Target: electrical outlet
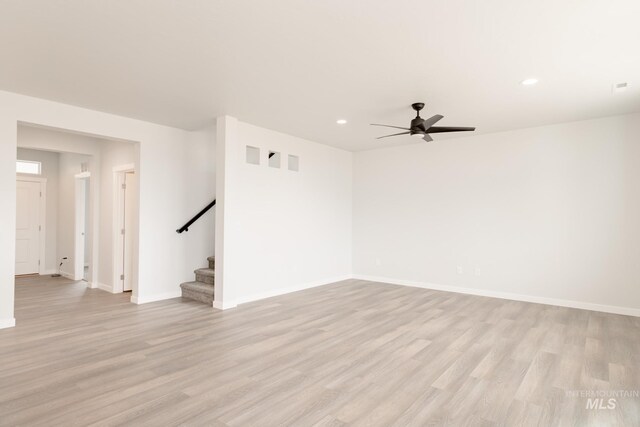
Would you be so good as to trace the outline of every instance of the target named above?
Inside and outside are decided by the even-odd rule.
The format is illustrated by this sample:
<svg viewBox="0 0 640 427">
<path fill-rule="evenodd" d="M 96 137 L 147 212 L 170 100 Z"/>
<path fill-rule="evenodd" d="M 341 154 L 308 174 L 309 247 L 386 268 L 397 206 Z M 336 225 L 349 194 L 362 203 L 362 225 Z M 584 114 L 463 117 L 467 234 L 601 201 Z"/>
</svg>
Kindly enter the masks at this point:
<svg viewBox="0 0 640 427">
<path fill-rule="evenodd" d="M 375 259 L 375 264 L 376 266 L 380 266 L 381 264 L 381 260 L 378 258 Z"/>
<path fill-rule="evenodd" d="M 461 275 L 464 274 L 463 267 L 460 265 L 458 265 L 457 268 L 457 273 Z"/>
<path fill-rule="evenodd" d="M 476 267 L 474 272 L 475 276 L 479 276 L 481 275 L 481 271 L 479 267 Z"/>
</svg>

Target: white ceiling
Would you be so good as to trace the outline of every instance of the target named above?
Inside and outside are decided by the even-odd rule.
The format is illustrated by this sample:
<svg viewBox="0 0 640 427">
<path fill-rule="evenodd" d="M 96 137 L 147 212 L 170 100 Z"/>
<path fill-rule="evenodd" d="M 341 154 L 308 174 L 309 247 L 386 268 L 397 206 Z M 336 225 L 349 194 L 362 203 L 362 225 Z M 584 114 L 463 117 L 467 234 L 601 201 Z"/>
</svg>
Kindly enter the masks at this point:
<svg viewBox="0 0 640 427">
<path fill-rule="evenodd" d="M 0 89 L 20 93 L 188 129 L 199 128 L 217 115 L 228 114 L 247 122 L 351 150 L 415 142 L 408 136 L 376 141 L 387 130 L 368 126 L 374 122 L 406 126 L 413 115 L 409 105 L 419 100 L 428 103 L 423 117 L 438 113 L 446 116 L 438 125 L 477 126 L 479 132 L 489 132 L 640 111 L 640 0 L 393 0 L 226 0 L 148 0 L 108 1 L 86 0 L 1 1 L 0 6 Z M 624 81 L 632 85 L 628 93 L 612 95 L 611 84 Z M 524 88 L 518 82 L 529 77 L 539 78 L 539 85 Z M 341 127 L 334 122 L 340 117 L 350 121 Z"/>
</svg>

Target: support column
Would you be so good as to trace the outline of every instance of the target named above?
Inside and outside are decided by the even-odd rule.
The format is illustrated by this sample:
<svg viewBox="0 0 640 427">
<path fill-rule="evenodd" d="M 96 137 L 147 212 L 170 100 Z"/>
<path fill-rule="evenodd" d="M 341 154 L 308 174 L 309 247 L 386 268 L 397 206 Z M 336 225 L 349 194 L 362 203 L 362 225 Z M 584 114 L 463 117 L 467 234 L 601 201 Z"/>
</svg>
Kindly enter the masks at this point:
<svg viewBox="0 0 640 427">
<path fill-rule="evenodd" d="M 0 207 L 0 222 L 4 231 L 0 235 L 0 329 L 15 326 L 14 309 L 15 269 L 15 258 L 16 200 L 16 167 L 17 145 L 17 120 L 10 118 L 0 118 L 0 193 L 3 197 L 3 202 Z"/>
<path fill-rule="evenodd" d="M 216 119 L 216 193 L 215 228 L 215 254 L 216 260 L 214 286 L 214 298 L 213 307 L 219 309 L 228 309 L 236 306 L 233 283 L 230 279 L 230 271 L 225 252 L 229 251 L 229 245 L 225 241 L 225 232 L 229 227 L 229 223 L 224 220 L 228 216 L 233 204 L 233 192 L 227 190 L 233 186 L 239 142 L 238 141 L 238 119 L 228 116 L 221 116 Z"/>
</svg>

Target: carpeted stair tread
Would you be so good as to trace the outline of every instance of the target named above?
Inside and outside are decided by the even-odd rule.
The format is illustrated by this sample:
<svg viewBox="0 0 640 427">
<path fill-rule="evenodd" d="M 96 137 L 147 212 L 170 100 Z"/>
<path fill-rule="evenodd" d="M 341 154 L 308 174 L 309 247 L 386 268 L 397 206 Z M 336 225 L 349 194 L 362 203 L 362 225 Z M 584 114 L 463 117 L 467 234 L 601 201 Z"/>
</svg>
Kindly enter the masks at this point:
<svg viewBox="0 0 640 427">
<path fill-rule="evenodd" d="M 180 285 L 181 289 L 182 297 L 200 302 L 207 304 L 212 304 L 214 299 L 214 288 L 213 284 L 209 284 L 197 281 L 191 282 L 185 282 Z"/>
<path fill-rule="evenodd" d="M 206 268 L 201 268 L 194 271 L 195 274 L 201 274 L 199 275 L 214 277 L 215 275 L 215 271 L 214 269 Z"/>
<path fill-rule="evenodd" d="M 214 287 L 213 285 L 197 281 L 193 281 L 191 282 L 186 282 L 181 284 L 180 287 L 187 290 L 194 292 L 198 292 L 207 294 L 213 296 L 214 292 Z"/>
</svg>

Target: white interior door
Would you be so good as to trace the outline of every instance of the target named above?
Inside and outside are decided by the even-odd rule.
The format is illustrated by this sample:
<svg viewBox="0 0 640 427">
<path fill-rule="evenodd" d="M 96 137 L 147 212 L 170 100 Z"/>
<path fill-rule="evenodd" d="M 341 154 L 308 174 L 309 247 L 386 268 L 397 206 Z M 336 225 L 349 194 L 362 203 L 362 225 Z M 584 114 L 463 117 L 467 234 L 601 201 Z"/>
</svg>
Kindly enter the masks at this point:
<svg viewBox="0 0 640 427">
<path fill-rule="evenodd" d="M 132 291 L 134 273 L 133 269 L 134 265 L 133 259 L 135 247 L 135 238 L 134 234 L 135 226 L 135 219 L 137 211 L 136 194 L 137 196 L 137 181 L 134 172 L 125 172 L 124 221 L 124 238 L 123 247 L 124 245 L 123 270 L 124 274 L 123 287 L 123 291 Z"/>
<path fill-rule="evenodd" d="M 16 230 L 15 275 L 34 274 L 39 272 L 40 226 L 39 222 L 40 214 L 40 182 L 22 181 L 17 180 L 17 195 L 16 206 L 17 204 Z"/>
</svg>

